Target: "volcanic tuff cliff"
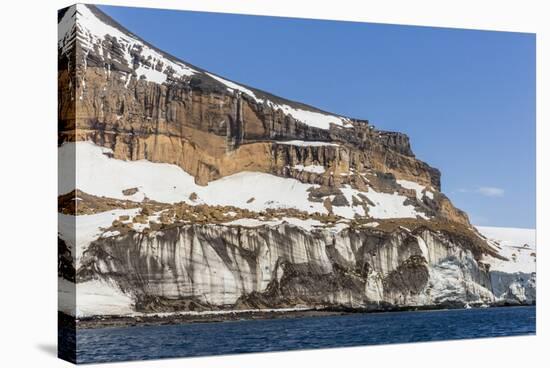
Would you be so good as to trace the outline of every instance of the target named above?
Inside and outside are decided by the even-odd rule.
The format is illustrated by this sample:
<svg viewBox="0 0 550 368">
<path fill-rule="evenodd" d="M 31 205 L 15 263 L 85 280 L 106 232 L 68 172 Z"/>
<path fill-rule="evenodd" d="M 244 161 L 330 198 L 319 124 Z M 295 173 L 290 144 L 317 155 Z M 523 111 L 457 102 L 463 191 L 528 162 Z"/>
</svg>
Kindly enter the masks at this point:
<svg viewBox="0 0 550 368">
<path fill-rule="evenodd" d="M 440 172 L 414 157 L 407 135 L 379 130 L 367 121 L 339 116 L 230 81 L 162 52 L 130 32 L 93 6 L 78 5 L 59 11 L 59 49 L 60 278 L 76 283 L 79 305 L 66 308 L 72 314 L 101 314 L 199 309 L 331 305 L 365 306 L 488 303 L 503 301 L 530 302 L 534 300 L 534 274 L 495 279 L 489 265 L 497 260 L 506 262 L 498 244 L 482 236 L 440 190 Z M 85 307 L 86 295 L 99 295 L 106 299 Z"/>
</svg>

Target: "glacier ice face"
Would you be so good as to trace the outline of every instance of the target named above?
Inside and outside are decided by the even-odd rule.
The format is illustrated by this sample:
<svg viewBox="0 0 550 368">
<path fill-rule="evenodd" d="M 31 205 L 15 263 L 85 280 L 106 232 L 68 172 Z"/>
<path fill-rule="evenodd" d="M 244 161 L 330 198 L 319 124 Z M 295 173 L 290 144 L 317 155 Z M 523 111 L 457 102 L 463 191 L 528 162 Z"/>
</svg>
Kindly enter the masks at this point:
<svg viewBox="0 0 550 368">
<path fill-rule="evenodd" d="M 80 267 L 77 272 L 77 282 L 84 283 L 99 279 L 108 280 L 135 301 L 135 309 L 139 312 L 166 312 L 196 308 L 211 309 L 220 308 L 278 308 L 296 306 L 341 306 L 380 308 L 391 306 L 454 306 L 468 304 L 488 304 L 511 299 L 523 304 L 534 300 L 529 277 L 522 284 L 517 279 L 491 273 L 484 264 L 478 262 L 468 246 L 445 234 L 425 229 L 413 233 L 403 228 L 390 234 L 371 229 L 333 231 L 322 229 L 310 231 L 288 223 L 283 223 L 273 226 L 261 226 L 253 228 L 231 225 L 185 225 L 148 233 L 129 233 L 123 236 L 102 237 L 94 241 L 83 254 Z"/>
</svg>

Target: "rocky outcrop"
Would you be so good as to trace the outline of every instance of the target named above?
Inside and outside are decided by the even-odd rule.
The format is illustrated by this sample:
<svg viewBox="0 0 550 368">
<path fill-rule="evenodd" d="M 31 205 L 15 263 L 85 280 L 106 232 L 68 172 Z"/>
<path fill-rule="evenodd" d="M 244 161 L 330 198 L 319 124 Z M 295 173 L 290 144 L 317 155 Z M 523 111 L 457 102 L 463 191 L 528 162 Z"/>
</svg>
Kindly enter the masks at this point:
<svg viewBox="0 0 550 368">
<path fill-rule="evenodd" d="M 193 66 L 194 74 L 177 77 L 170 73 L 164 83 L 153 82 L 139 72 L 145 68 L 162 68 L 161 61 L 154 63 L 145 56 L 144 41 L 131 45 L 122 45 L 121 39 L 108 34 L 95 42 L 85 29 L 85 22 L 74 31 L 89 43 L 80 43 L 77 38 L 65 37 L 75 44 L 66 51 L 67 40 L 60 43 L 59 81 L 60 144 L 67 141 L 87 140 L 112 149 L 115 158 L 130 160 L 145 160 L 176 164 L 195 177 L 197 182 L 204 185 L 213 180 L 246 170 L 293 176 L 287 166 L 313 162 L 326 167 L 326 179 L 316 179 L 328 185 L 338 185 L 338 180 L 329 180 L 330 176 L 353 169 L 357 172 L 368 170 L 383 173 L 392 173 L 396 178 L 413 180 L 440 190 L 440 172 L 414 157 L 407 136 L 401 133 L 380 131 L 365 121 L 334 116 L 346 122 L 345 126 L 330 123 L 325 130 L 307 123 L 287 112 L 297 110 L 302 114 L 318 114 L 323 117 L 332 116 L 318 109 L 247 87 L 248 94 L 229 88 L 218 78 Z M 296 146 L 285 147 L 277 142 L 292 140 L 322 142 L 334 144 L 320 149 Z M 102 21 L 118 27 L 122 35 L 129 37 L 130 33 L 93 7 L 82 8 Z M 174 59 L 158 50 L 165 58 Z M 321 152 L 319 157 L 313 151 Z"/>
<path fill-rule="evenodd" d="M 398 178 L 415 180 L 440 189 L 440 175 L 439 171 L 416 159 L 412 153 L 407 137 L 400 133 L 380 132 L 373 129 L 365 122 L 354 122 L 350 128 L 325 130 L 310 127 L 271 107 L 264 107 L 239 95 L 228 95 L 227 91 L 216 94 L 192 89 L 188 86 L 174 85 L 159 85 L 143 80 L 132 80 L 128 86 L 113 72 L 104 76 L 105 70 L 94 71 L 89 65 L 84 75 L 86 90 L 76 102 L 78 117 L 75 130 L 72 121 L 62 132 L 62 140 L 87 140 L 112 149 L 116 158 L 132 160 L 146 159 L 155 162 L 163 162 L 176 164 L 197 178 L 197 182 L 204 184 L 210 181 L 245 170 L 279 173 L 289 162 L 280 162 L 281 145 L 277 141 L 299 140 L 329 142 L 335 146 L 325 146 L 325 151 L 345 151 L 340 170 L 352 168 L 358 171 L 371 170 L 393 173 Z M 233 123 L 238 117 L 243 123 L 236 128 Z M 316 161 L 328 168 L 333 162 Z M 294 146 L 304 151 L 313 147 Z M 106 83 L 110 86 L 107 91 L 102 90 Z"/>
</svg>

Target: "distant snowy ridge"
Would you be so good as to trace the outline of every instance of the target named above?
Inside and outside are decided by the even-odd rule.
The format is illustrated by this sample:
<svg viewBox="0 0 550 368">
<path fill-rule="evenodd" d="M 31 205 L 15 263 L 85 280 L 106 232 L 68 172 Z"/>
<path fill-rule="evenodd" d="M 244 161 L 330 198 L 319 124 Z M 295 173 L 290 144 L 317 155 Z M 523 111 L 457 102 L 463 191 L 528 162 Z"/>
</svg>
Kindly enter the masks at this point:
<svg viewBox="0 0 550 368">
<path fill-rule="evenodd" d="M 531 273 L 536 272 L 536 230 L 534 229 L 476 226 L 479 231 L 490 240 L 496 242 L 500 248 L 500 255 L 508 259 L 508 261 L 501 260 L 491 257 L 486 257 L 485 261 L 491 265 L 491 270 L 509 273 Z"/>
<path fill-rule="evenodd" d="M 490 239 L 500 242 L 503 245 L 521 247 L 523 247 L 526 243 L 530 249 L 536 249 L 536 229 L 522 228 L 496 227 L 484 226 L 475 226 L 482 234 Z"/>
</svg>

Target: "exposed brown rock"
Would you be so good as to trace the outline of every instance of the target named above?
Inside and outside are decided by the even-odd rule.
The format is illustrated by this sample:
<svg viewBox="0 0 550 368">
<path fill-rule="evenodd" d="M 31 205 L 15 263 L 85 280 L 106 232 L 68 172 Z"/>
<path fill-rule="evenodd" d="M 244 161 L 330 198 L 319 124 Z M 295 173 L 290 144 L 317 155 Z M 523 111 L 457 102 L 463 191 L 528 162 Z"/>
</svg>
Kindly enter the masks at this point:
<svg viewBox="0 0 550 368">
<path fill-rule="evenodd" d="M 93 196 L 79 190 L 76 190 L 58 197 L 58 212 L 68 215 L 88 215 L 115 209 L 127 209 L 140 207 L 140 203 L 124 200 Z"/>
<path fill-rule="evenodd" d="M 414 192 L 399 187 L 394 180 L 405 179 L 417 182 L 437 192 L 440 188 L 440 172 L 414 157 L 407 135 L 395 132 L 386 132 L 375 128 L 366 120 L 350 119 L 350 125 L 344 128 L 333 125 L 328 129 L 321 129 L 310 126 L 283 112 L 276 104 L 289 104 L 296 108 L 320 111 L 315 108 L 252 89 L 256 96 L 275 104 L 263 103 L 244 93 L 236 93 L 203 72 L 175 79 L 169 73 L 167 83 L 157 84 L 140 77 L 121 55 L 125 52 L 115 38 L 106 37 L 102 44 L 85 53 L 77 46 L 68 54 L 60 54 L 59 73 L 59 142 L 86 140 L 111 149 L 113 158 L 125 160 L 146 160 L 177 165 L 194 177 L 197 184 L 204 185 L 213 180 L 244 171 L 264 172 L 320 186 L 319 192 L 310 192 L 310 200 L 324 201 L 320 192 L 334 192 L 334 206 L 347 202 L 338 189 L 345 184 L 365 192 L 370 187 L 386 193 L 401 192 L 411 198 L 412 203 L 426 213 L 466 224 L 468 220 L 464 213 L 456 209 L 444 196 L 436 196 L 432 203 L 416 203 Z M 141 55 L 139 47 L 131 52 L 134 59 L 160 71 L 161 60 L 154 65 Z M 288 145 L 280 141 L 297 140 L 327 142 L 331 145 Z M 326 170 L 322 173 L 314 173 L 293 168 L 297 166 L 320 165 Z M 137 188 L 128 188 L 123 193 L 128 196 L 137 193 Z M 365 202 L 364 198 L 357 198 L 354 203 Z"/>
<path fill-rule="evenodd" d="M 323 202 L 324 207 L 326 208 L 330 215 L 331 214 L 332 214 L 333 209 L 332 207 L 332 203 L 330 199 L 331 198 L 326 197 L 324 201 Z"/>
<path fill-rule="evenodd" d="M 129 188 L 122 191 L 123 195 L 128 196 L 130 196 L 137 193 L 138 192 L 138 188 Z"/>
</svg>

